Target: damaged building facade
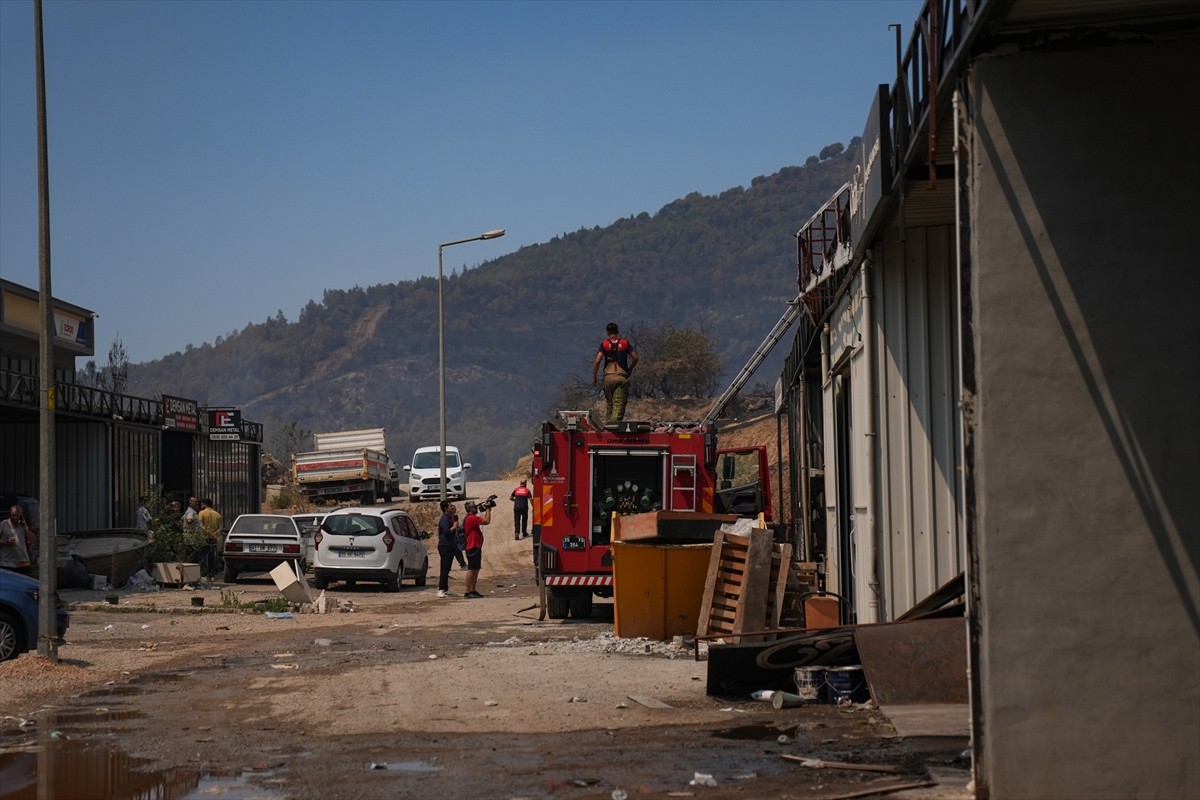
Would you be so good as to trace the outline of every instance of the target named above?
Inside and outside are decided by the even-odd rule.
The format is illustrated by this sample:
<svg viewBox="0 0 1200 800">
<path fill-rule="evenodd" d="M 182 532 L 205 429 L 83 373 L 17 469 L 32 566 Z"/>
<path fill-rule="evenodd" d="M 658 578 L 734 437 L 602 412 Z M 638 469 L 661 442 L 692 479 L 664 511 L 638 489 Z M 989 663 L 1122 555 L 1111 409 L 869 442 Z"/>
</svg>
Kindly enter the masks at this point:
<svg viewBox="0 0 1200 800">
<path fill-rule="evenodd" d="M 1200 797 L 1200 468 L 1200 314 L 1194 236 L 1200 211 L 1193 97 L 1200 78 L 1200 9 L 1193 1 L 943 0 L 926 5 L 904 50 L 897 32 L 897 77 L 873 98 L 853 178 L 797 234 L 800 292 L 806 310 L 779 383 L 787 411 L 802 552 L 820 561 L 846 623 L 889 622 L 965 572 L 971 731 L 977 797 Z"/>
<path fill-rule="evenodd" d="M 55 516 L 57 533 L 134 527 L 141 499 L 155 486 L 173 498 L 208 497 L 227 520 L 261 510 L 260 456 L 262 445 L 262 424 L 242 419 L 235 409 L 207 409 L 194 400 L 166 396 L 143 398 L 80 383 L 75 360 L 94 356 L 94 314 L 87 309 L 55 298 L 53 302 L 54 336 L 52 342 L 55 408 Z M 39 493 L 39 295 L 36 290 L 0 279 L 0 443 L 0 493 L 36 497 Z"/>
</svg>

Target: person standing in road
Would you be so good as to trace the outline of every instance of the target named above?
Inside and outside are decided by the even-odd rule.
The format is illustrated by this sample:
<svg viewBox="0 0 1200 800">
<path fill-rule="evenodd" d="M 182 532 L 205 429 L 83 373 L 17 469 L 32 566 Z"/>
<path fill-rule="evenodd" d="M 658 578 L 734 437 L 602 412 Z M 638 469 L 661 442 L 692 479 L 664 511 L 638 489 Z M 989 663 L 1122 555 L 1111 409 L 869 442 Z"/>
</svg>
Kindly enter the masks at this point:
<svg viewBox="0 0 1200 800">
<path fill-rule="evenodd" d="M 528 537 L 528 522 L 529 510 L 532 494 L 527 485 L 527 480 L 522 479 L 519 486 L 509 495 L 513 503 L 514 523 L 514 540 Z"/>
<path fill-rule="evenodd" d="M 183 512 L 182 520 L 185 530 L 193 526 L 198 524 L 198 519 L 200 508 L 199 498 L 191 495 L 188 500 L 187 507 Z"/>
<path fill-rule="evenodd" d="M 10 509 L 8 517 L 0 522 L 0 568 L 8 570 L 32 577 L 32 568 L 29 553 L 33 543 L 33 532 L 24 519 L 22 507 L 14 504 Z"/>
<path fill-rule="evenodd" d="M 634 346 L 629 340 L 620 336 L 619 328 L 616 323 L 608 323 L 606 330 L 607 335 L 598 348 L 593 366 L 592 384 L 596 385 L 597 375 L 602 365 L 604 372 L 604 382 L 603 387 L 606 400 L 606 423 L 618 422 L 623 419 L 629 392 L 630 376 L 638 361 L 638 355 Z"/>
<path fill-rule="evenodd" d="M 196 517 L 198 523 L 205 536 L 206 544 L 205 561 L 200 562 L 206 567 L 206 573 L 211 577 L 217 570 L 221 549 L 221 539 L 223 522 L 222 517 L 215 509 L 210 498 L 205 498 L 200 501 L 200 510 Z"/>
<path fill-rule="evenodd" d="M 438 535 L 437 546 L 439 557 L 438 597 L 450 597 L 456 594 L 449 589 L 448 582 L 452 563 L 456 558 L 460 560 L 464 559 L 457 547 L 455 540 L 455 530 L 457 523 L 456 508 L 450 501 L 442 501 L 440 505 L 442 512 L 438 525 Z"/>
<path fill-rule="evenodd" d="M 491 518 L 491 506 L 486 508 L 483 516 L 479 516 L 477 505 L 469 500 L 464 506 L 467 513 L 463 526 L 466 533 L 466 548 L 465 553 L 468 565 L 464 598 L 481 598 L 482 594 L 477 591 L 477 582 L 482 560 L 482 551 L 484 540 L 481 526 L 490 524 Z"/>
</svg>

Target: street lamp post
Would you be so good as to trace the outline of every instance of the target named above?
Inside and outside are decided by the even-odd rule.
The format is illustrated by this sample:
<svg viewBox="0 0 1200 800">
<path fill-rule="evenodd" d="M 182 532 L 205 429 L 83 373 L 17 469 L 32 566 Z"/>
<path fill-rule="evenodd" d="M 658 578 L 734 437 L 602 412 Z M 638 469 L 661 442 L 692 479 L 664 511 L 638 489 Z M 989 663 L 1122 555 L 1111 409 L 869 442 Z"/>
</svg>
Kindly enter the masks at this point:
<svg viewBox="0 0 1200 800">
<path fill-rule="evenodd" d="M 443 249 L 449 246 L 475 241 L 498 238 L 505 235 L 505 229 L 494 229 L 480 235 L 440 244 L 438 250 L 438 319 L 439 341 L 439 403 L 440 425 L 440 501 L 445 502 L 447 498 L 447 461 L 446 408 L 445 389 L 446 385 L 445 372 L 445 355 Z"/>
</svg>

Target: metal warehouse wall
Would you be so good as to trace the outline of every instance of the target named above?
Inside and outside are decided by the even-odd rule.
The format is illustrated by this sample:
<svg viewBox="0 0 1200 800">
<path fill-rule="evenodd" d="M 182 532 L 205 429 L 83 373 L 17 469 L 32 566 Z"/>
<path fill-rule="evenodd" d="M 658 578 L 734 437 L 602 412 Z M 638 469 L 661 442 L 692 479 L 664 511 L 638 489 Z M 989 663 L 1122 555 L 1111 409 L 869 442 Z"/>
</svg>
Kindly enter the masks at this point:
<svg viewBox="0 0 1200 800">
<path fill-rule="evenodd" d="M 56 451 L 55 482 L 57 495 L 58 533 L 110 528 L 111 511 L 110 482 L 111 454 L 108 425 L 104 422 L 60 417 L 55 427 L 55 447 Z"/>
<path fill-rule="evenodd" d="M 261 511 L 260 445 L 247 442 L 213 441 L 197 436 L 193 445 L 200 457 L 197 463 L 204 465 L 201 471 L 196 477 L 195 490 L 199 497 L 212 499 L 215 509 L 222 515 L 224 526 L 228 527 L 238 515 L 246 513 L 257 513 Z"/>
<path fill-rule="evenodd" d="M 55 480 L 57 498 L 56 519 L 58 533 L 109 527 L 108 479 L 109 475 L 109 447 L 105 423 L 60 417 L 55 426 L 56 469 Z M 6 455 L 0 461 L 0 485 L 4 490 L 39 497 L 39 429 L 37 424 L 19 421 L 0 424 L 0 439 Z"/>
<path fill-rule="evenodd" d="M 958 322 L 954 265 L 954 227 L 948 226 L 908 228 L 903 243 L 893 227 L 875 249 L 873 318 L 877 349 L 874 405 L 878 411 L 879 462 L 877 530 L 880 565 L 887 580 L 883 583 L 882 618 L 893 619 L 964 570 L 966 548 L 957 504 L 960 451 L 956 330 Z"/>
<path fill-rule="evenodd" d="M 1196 156 L 1195 88 L 1200 84 L 1200 47 L 1193 41 L 1140 41 L 1036 53 L 1012 49 L 974 62 L 970 76 L 970 242 L 977 407 L 972 436 L 976 507 L 973 529 L 980 643 L 974 668 L 979 687 L 974 733 L 980 798 L 1057 798 L 1200 797 L 1200 413 L 1197 232 L 1200 161 Z"/>
<path fill-rule="evenodd" d="M 144 495 L 154 486 L 161 483 L 159 464 L 159 431 L 153 428 L 119 423 L 114 426 L 113 435 L 115 440 L 113 474 L 113 493 L 114 498 L 113 527 L 136 527 L 136 511 Z M 152 513 L 158 509 L 151 509 Z"/>
<path fill-rule="evenodd" d="M 32 416 L 33 424 L 22 421 L 0 421 L 0 450 L 4 455 L 0 459 L 0 491 L 17 493 L 35 497 L 39 495 L 39 476 L 38 472 L 39 454 L 39 433 L 36 416 Z"/>
<path fill-rule="evenodd" d="M 874 263 L 867 268 L 872 292 L 864 297 L 861 272 L 830 317 L 829 350 L 832 378 L 823 385 L 825 500 L 830 588 L 844 596 L 855 609 L 858 622 L 888 621 L 897 617 L 965 569 L 966 547 L 958 500 L 961 429 L 958 407 L 957 291 L 953 266 L 953 225 L 908 228 L 903 242 L 894 227 L 875 243 Z"/>
</svg>

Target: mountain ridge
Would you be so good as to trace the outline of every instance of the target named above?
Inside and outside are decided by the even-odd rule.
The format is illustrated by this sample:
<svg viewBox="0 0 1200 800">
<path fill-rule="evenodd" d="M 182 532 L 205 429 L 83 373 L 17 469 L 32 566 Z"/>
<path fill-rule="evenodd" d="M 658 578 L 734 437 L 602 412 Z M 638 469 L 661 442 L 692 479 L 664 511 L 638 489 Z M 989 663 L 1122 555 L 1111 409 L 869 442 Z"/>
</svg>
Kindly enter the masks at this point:
<svg viewBox="0 0 1200 800">
<path fill-rule="evenodd" d="M 581 228 L 445 277 L 446 391 L 448 441 L 462 448 L 480 480 L 510 468 L 528 448 L 564 380 L 590 380 L 591 362 L 607 321 L 617 321 L 625 332 L 663 323 L 700 329 L 714 341 L 726 384 L 752 354 L 796 294 L 795 232 L 849 177 L 855 140 L 847 151 L 832 145 L 800 167 L 788 167 L 712 196 L 691 193 L 650 214 L 644 211 L 602 227 Z M 310 431 L 386 427 L 392 456 L 402 465 L 414 448 L 438 442 L 437 278 L 425 276 L 400 283 L 326 290 L 320 302 L 310 301 L 292 322 L 281 313 L 200 346 L 129 367 L 129 392 L 149 396 L 164 393 L 190 397 L 204 404 L 232 406 L 265 425 L 267 450 L 278 449 L 272 433 L 291 421 Z M 778 349 L 753 379 L 772 384 L 784 357 Z"/>
</svg>

